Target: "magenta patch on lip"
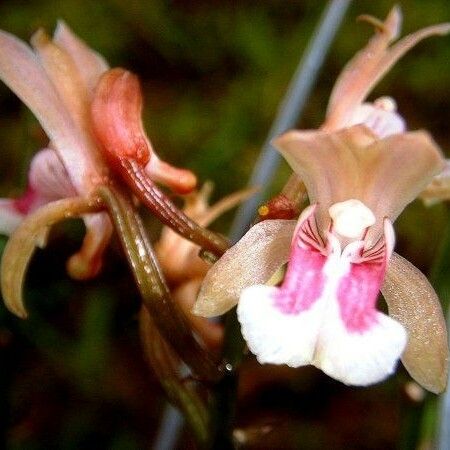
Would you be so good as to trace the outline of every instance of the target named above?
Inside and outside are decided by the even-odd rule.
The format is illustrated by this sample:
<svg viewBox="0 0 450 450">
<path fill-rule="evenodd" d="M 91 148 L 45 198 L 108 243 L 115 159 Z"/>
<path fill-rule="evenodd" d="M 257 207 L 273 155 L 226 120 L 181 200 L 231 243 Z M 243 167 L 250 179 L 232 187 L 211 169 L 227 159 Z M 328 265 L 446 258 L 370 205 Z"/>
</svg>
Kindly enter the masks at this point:
<svg viewBox="0 0 450 450">
<path fill-rule="evenodd" d="M 326 257 L 316 250 L 309 248 L 303 248 L 298 245 L 294 245 L 288 270 L 282 285 L 274 294 L 274 306 L 281 312 L 285 314 L 297 314 L 303 311 L 308 310 L 321 295 L 325 286 L 326 278 L 322 271 L 326 261 Z"/>
<path fill-rule="evenodd" d="M 341 319 L 349 332 L 363 333 L 377 323 L 377 311 L 375 307 L 379 291 L 384 277 L 386 266 L 385 262 L 374 262 L 368 261 L 366 262 L 351 264 L 350 272 L 342 279 L 339 285 L 337 293 L 337 297 L 340 309 Z"/>
<path fill-rule="evenodd" d="M 36 191 L 30 186 L 28 186 L 26 192 L 22 196 L 18 198 L 13 200 L 12 204 L 15 210 L 21 214 L 25 215 L 29 213 L 36 199 L 37 195 Z"/>
</svg>

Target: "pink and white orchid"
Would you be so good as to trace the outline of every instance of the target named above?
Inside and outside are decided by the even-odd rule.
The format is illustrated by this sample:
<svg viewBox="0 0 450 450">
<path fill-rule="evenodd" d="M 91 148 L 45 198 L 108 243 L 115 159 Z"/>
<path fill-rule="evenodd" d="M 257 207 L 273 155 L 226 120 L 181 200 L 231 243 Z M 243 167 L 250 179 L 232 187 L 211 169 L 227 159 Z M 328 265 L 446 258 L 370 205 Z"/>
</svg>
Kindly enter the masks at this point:
<svg viewBox="0 0 450 450">
<path fill-rule="evenodd" d="M 52 40 L 41 29 L 30 39 L 33 49 L 9 33 L 0 31 L 0 77 L 31 110 L 39 121 L 50 140 L 48 147 L 38 152 L 32 160 L 28 176 L 28 187 L 21 198 L 0 200 L 0 233 L 11 234 L 25 218 L 43 206 L 60 199 L 79 197 L 88 197 L 101 185 L 109 182 L 111 171 L 104 155 L 110 149 L 105 149 L 95 134 L 99 129 L 92 117 L 92 105 L 98 96 L 96 88 L 103 75 L 119 73 L 133 80 L 134 98 L 128 104 L 135 108 L 131 117 L 117 116 L 113 121 L 103 120 L 103 130 L 112 134 L 118 130 L 124 138 L 129 138 L 129 148 L 134 148 L 136 133 L 143 141 L 141 147 L 145 154 L 147 165 L 144 169 L 145 177 L 166 184 L 178 191 L 188 192 L 195 187 L 196 178 L 190 171 L 176 168 L 159 159 L 146 136 L 141 123 L 142 98 L 137 77 L 123 70 L 110 70 L 105 60 L 74 35 L 64 22 L 59 22 Z M 112 234 L 112 225 L 106 212 L 82 215 L 87 229 L 81 250 L 68 260 L 68 271 L 72 277 L 82 279 L 90 278 L 96 275 L 101 268 L 102 256 Z M 108 102 L 109 108 L 117 106 L 117 100 Z"/>
<path fill-rule="evenodd" d="M 88 196 L 109 172 L 102 160 L 99 150 L 90 130 L 89 107 L 94 86 L 100 76 L 108 67 L 104 59 L 79 40 L 64 23 L 59 22 L 52 41 L 41 30 L 32 37 L 32 49 L 15 37 L 5 32 L 0 32 L 0 77 L 34 113 L 50 140 L 49 147 L 37 153 L 31 164 L 26 192 L 20 199 L 2 200 L 0 214 L 1 231 L 9 235 L 25 217 L 49 202 L 78 195 Z M 105 213 L 84 216 L 87 231 L 81 250 L 68 261 L 68 270 L 74 278 L 90 278 L 100 270 L 102 253 L 112 233 L 112 227 Z"/>
<path fill-rule="evenodd" d="M 393 252 L 395 235 L 392 224 L 408 203 L 415 199 L 445 166 L 441 152 L 426 131 L 406 132 L 405 120 L 396 112 L 395 102 L 387 97 L 371 103 L 362 103 L 378 81 L 406 51 L 425 37 L 450 32 L 450 24 L 433 26 L 410 35 L 390 46 L 399 34 L 401 17 L 399 9 L 394 7 L 384 23 L 368 18 L 376 27 L 376 35 L 347 65 L 338 79 L 332 92 L 325 122 L 321 129 L 312 131 L 290 131 L 275 139 L 274 143 L 306 187 L 310 203 L 297 222 L 284 220 L 267 220 L 256 225 L 216 263 L 205 279 L 194 312 L 205 317 L 223 313 L 238 303 L 237 311 L 243 335 L 250 349 L 261 363 L 284 364 L 294 367 L 312 364 L 334 378 L 350 385 L 368 385 L 381 381 L 394 371 L 400 356 L 413 377 L 430 391 L 439 392 L 446 388 L 448 352 L 445 324 L 439 302 L 432 287 L 417 269 Z M 280 287 L 264 285 L 273 273 L 288 260 L 288 268 Z M 384 293 L 392 318 L 376 310 L 376 304 L 380 288 Z"/>
</svg>

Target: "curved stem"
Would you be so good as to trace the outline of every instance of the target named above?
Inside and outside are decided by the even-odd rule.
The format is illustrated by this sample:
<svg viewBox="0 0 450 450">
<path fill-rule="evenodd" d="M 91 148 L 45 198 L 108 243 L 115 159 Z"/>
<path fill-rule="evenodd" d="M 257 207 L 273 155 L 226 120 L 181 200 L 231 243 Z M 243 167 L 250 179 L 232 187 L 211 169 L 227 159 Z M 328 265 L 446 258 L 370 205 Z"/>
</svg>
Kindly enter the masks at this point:
<svg viewBox="0 0 450 450">
<path fill-rule="evenodd" d="M 192 387 L 187 386 L 183 381 L 179 373 L 180 362 L 173 353 L 172 349 L 164 340 L 158 331 L 153 322 L 150 315 L 146 309 L 142 308 L 140 312 L 139 319 L 141 340 L 144 351 L 150 365 L 158 378 L 170 401 L 182 411 L 197 441 L 200 445 L 205 446 L 208 439 L 209 430 L 208 423 L 209 423 L 208 412 L 203 401 Z"/>
<path fill-rule="evenodd" d="M 215 381 L 220 378 L 221 374 L 213 359 L 206 350 L 202 348 L 193 335 L 185 317 L 173 301 L 150 243 L 145 232 L 143 225 L 130 199 L 116 187 L 110 186 L 103 186 L 98 189 L 98 194 L 104 201 L 114 223 L 120 240 L 125 252 L 144 303 L 160 333 L 171 345 L 181 359 L 202 379 Z"/>
<path fill-rule="evenodd" d="M 194 221 L 188 217 L 180 210 L 173 203 L 148 177 L 141 165 L 134 160 L 120 159 L 121 166 L 124 170 L 120 172 L 136 195 L 162 222 L 187 239 L 195 243 L 204 249 L 219 257 L 229 248 L 229 244 L 227 240 L 221 236 L 211 231 L 200 226 Z"/>
</svg>

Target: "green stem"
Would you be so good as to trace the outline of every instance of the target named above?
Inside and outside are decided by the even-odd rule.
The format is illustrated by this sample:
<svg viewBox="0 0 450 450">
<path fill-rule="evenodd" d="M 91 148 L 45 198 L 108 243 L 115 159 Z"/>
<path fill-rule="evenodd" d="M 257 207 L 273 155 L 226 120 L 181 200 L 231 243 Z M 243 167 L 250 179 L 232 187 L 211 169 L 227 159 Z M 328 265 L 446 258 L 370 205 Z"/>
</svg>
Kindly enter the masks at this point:
<svg viewBox="0 0 450 450">
<path fill-rule="evenodd" d="M 181 359 L 191 368 L 195 375 L 202 379 L 213 381 L 220 379 L 221 374 L 213 359 L 206 350 L 201 347 L 195 338 L 184 315 L 173 301 L 150 243 L 146 235 L 142 222 L 129 198 L 116 187 L 110 186 L 103 186 L 98 189 L 98 194 L 104 201 L 109 211 L 116 228 L 120 240 L 128 260 L 141 295 L 144 305 L 149 312 L 156 326 L 163 337 L 170 344 Z"/>
<path fill-rule="evenodd" d="M 149 363 L 158 378 L 170 401 L 182 411 L 191 430 L 198 444 L 205 448 L 207 443 L 209 434 L 209 421 L 207 409 L 203 401 L 194 389 L 186 385 L 179 373 L 180 360 L 173 354 L 172 349 L 162 337 L 155 326 L 147 310 L 142 307 L 140 315 L 140 331 L 142 344 Z"/>
</svg>

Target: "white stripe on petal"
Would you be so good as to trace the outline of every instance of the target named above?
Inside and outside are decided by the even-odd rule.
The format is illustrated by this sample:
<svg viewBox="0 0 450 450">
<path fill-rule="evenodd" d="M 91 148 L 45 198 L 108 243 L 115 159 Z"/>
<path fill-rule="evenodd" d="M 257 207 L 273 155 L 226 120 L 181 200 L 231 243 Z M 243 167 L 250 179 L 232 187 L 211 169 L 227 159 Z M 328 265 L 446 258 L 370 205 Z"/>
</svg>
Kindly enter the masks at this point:
<svg viewBox="0 0 450 450">
<path fill-rule="evenodd" d="M 318 300 L 307 310 L 297 314 L 285 314 L 275 307 L 273 297 L 279 288 L 258 285 L 250 287 L 243 291 L 237 308 L 238 318 L 242 328 L 242 333 L 251 352 L 255 354 L 260 363 L 285 364 L 295 367 L 311 364 L 314 353 L 317 337 L 323 317 L 323 311 L 325 304 L 323 300 Z"/>
</svg>

